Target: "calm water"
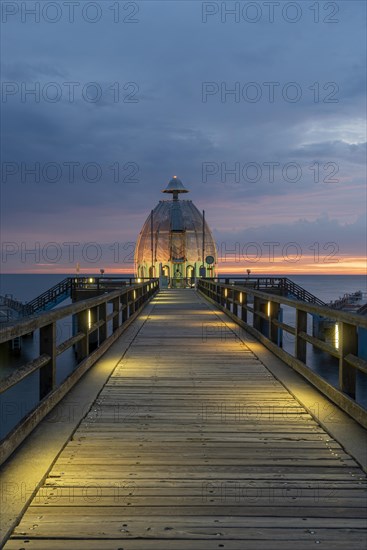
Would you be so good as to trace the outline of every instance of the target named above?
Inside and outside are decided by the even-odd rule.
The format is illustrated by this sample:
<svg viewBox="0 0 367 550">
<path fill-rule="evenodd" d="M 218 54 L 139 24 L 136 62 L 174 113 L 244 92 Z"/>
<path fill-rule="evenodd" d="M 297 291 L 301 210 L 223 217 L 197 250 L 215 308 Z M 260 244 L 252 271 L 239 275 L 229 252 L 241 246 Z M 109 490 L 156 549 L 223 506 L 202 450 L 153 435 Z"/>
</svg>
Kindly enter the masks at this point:
<svg viewBox="0 0 367 550">
<path fill-rule="evenodd" d="M 335 275 L 331 276 L 325 275 L 289 275 L 288 277 L 301 286 L 322 300 L 326 302 L 337 299 L 346 293 L 358 291 L 359 290 L 367 292 L 367 277 L 362 275 Z M 37 296 L 69 275 L 21 274 L 7 275 L 0 275 L 0 294 L 12 294 L 13 297 L 21 301 L 29 301 Z"/>
</svg>

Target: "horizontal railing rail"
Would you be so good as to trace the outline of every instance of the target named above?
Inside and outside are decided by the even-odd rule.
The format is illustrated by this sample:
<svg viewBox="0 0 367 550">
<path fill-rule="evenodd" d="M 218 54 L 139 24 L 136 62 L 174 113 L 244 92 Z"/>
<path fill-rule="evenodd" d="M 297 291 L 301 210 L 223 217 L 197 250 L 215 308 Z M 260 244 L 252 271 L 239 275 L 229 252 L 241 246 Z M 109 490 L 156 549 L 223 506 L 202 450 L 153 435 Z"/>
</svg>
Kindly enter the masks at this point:
<svg viewBox="0 0 367 550">
<path fill-rule="evenodd" d="M 159 279 L 152 279 L 144 282 L 137 283 L 56 309 L 25 318 L 13 324 L 0 329 L 0 344 L 5 344 L 39 329 L 39 352 L 38 356 L 19 367 L 15 368 L 13 373 L 0 381 L 0 402 L 2 414 L 5 415 L 14 403 L 14 392 L 37 372 L 36 393 L 32 398 L 36 405 L 30 410 L 25 410 L 0 441 L 0 463 L 4 461 L 39 422 L 60 400 L 79 379 L 97 360 L 119 336 L 144 305 L 159 289 Z M 74 347 L 76 362 L 71 374 L 58 384 L 56 358 L 72 347 Z M 57 322 L 72 317 L 73 335 L 57 344 Z"/>
<path fill-rule="evenodd" d="M 367 410 L 356 401 L 356 389 L 357 371 L 367 375 L 367 360 L 359 354 L 367 335 L 367 318 L 360 315 L 332 309 L 324 305 L 309 303 L 262 291 L 244 285 L 225 284 L 208 279 L 200 279 L 198 283 L 198 290 L 206 297 L 216 304 L 234 320 L 262 342 L 278 356 L 300 373 L 339 406 L 367 428 Z M 338 387 L 333 386 L 307 366 L 307 343 L 333 357 L 338 359 Z M 317 316 L 335 323 L 337 337 L 334 343 L 328 343 L 308 333 L 307 315 Z M 294 339 L 293 355 L 282 349 L 279 330 L 293 335 Z M 281 322 L 280 306 L 287 306 L 295 310 L 295 326 Z"/>
<path fill-rule="evenodd" d="M 89 289 L 93 288 L 99 290 L 114 288 L 119 288 L 125 286 L 129 286 L 152 280 L 149 278 L 121 276 L 87 276 L 79 277 L 70 277 L 69 279 L 72 289 Z"/>
</svg>

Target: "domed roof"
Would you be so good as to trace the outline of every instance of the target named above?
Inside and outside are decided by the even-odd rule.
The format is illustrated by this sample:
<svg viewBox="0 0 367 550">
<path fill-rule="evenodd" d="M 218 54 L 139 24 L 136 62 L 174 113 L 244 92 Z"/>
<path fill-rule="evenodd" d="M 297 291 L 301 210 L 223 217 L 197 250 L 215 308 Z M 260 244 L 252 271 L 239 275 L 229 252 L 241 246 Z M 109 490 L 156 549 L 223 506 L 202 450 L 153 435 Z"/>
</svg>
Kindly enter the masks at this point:
<svg viewBox="0 0 367 550">
<path fill-rule="evenodd" d="M 216 259 L 216 246 L 209 227 L 205 221 L 203 229 L 203 215 L 191 200 L 178 200 L 176 193 L 184 193 L 188 191 L 180 180 L 175 177 L 169 183 L 167 187 L 163 192 L 173 194 L 173 200 L 160 200 L 146 220 L 138 238 L 135 253 L 135 262 L 137 266 L 152 262 L 152 240 L 154 251 L 154 262 L 162 263 L 173 262 L 203 262 L 203 234 L 204 236 L 204 258 L 210 254 Z"/>
</svg>

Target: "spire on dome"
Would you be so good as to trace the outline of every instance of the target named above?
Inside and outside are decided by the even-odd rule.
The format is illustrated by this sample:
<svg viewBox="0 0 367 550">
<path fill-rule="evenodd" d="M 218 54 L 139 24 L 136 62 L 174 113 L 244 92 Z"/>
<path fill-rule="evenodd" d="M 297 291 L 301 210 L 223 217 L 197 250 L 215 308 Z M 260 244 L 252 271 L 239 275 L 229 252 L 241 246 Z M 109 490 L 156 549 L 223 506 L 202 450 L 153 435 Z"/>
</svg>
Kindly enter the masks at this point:
<svg viewBox="0 0 367 550">
<path fill-rule="evenodd" d="M 173 200 L 178 200 L 178 194 L 183 193 L 188 193 L 189 191 L 184 186 L 181 180 L 175 176 L 170 180 L 170 181 L 167 186 L 162 192 L 165 193 L 169 193 L 173 194 Z"/>
</svg>

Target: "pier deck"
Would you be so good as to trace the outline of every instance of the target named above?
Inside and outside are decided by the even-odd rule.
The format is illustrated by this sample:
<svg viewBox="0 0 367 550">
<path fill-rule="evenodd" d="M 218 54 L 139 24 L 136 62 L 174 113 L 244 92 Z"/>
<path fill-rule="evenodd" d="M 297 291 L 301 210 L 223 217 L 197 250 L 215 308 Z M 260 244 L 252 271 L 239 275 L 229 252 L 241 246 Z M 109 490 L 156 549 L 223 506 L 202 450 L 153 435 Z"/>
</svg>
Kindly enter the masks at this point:
<svg viewBox="0 0 367 550">
<path fill-rule="evenodd" d="M 208 303 L 193 290 L 160 291 L 151 304 L 151 311 L 93 405 L 57 458 L 44 482 L 6 544 L 4 549 L 167 550 L 207 550 L 223 548 L 231 550 L 280 549 L 300 550 L 314 548 L 364 550 L 367 542 L 365 476 L 360 467 L 273 375 L 247 345 L 245 333 Z"/>
</svg>

